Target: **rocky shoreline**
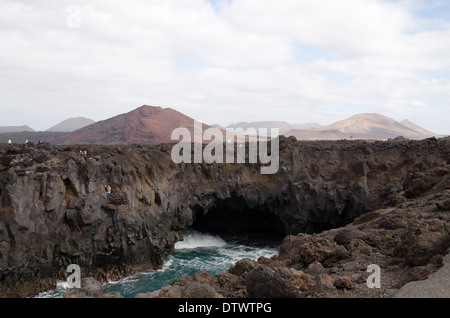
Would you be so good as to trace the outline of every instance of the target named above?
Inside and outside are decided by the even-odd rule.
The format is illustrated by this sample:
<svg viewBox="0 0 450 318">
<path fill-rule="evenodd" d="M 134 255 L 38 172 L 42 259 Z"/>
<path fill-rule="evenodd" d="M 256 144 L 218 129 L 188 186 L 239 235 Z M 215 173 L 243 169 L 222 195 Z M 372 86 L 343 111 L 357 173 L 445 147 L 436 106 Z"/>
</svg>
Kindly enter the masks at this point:
<svg viewBox="0 0 450 318">
<path fill-rule="evenodd" d="M 439 268 L 450 245 L 449 181 L 450 169 L 450 138 L 415 141 L 398 138 L 387 141 L 330 141 L 304 142 L 280 137 L 280 171 L 274 175 L 260 175 L 260 164 L 174 164 L 170 159 L 171 145 L 119 145 L 115 146 L 83 145 L 57 147 L 48 144 L 0 145 L 0 297 L 25 296 L 52 288 L 67 276 L 66 267 L 70 264 L 80 264 L 84 277 L 91 276 L 100 281 L 116 279 L 146 269 L 160 267 L 186 228 L 210 228 L 219 233 L 228 233 L 239 222 L 239 231 L 258 231 L 285 235 L 279 254 L 271 259 L 242 260 L 227 271 L 214 275 L 202 271 L 191 277 L 180 277 L 157 293 L 141 297 L 392 297 L 404 283 L 425 278 Z M 368 288 L 366 283 L 369 264 L 377 264 L 381 270 L 381 288 Z M 110 196 L 103 193 L 106 184 L 113 188 Z M 234 211 L 232 220 L 227 219 L 226 211 Z M 79 150 L 87 151 L 87 156 L 81 156 Z"/>
<path fill-rule="evenodd" d="M 450 252 L 450 183 L 448 179 L 440 185 L 445 188 L 415 200 L 409 200 L 395 207 L 376 210 L 365 214 L 346 226 L 316 234 L 300 234 L 287 236 L 283 241 L 278 255 L 270 259 L 261 258 L 256 261 L 245 259 L 238 262 L 227 271 L 214 275 L 201 271 L 191 277 L 185 276 L 176 279 L 168 286 L 163 287 L 160 292 L 139 297 L 236 297 L 240 298 L 343 297 L 394 297 L 402 286 L 409 282 L 423 280 L 442 266 L 442 258 Z M 367 269 L 372 263 L 380 267 L 380 288 L 369 288 L 366 281 L 373 272 Z"/>
<path fill-rule="evenodd" d="M 409 283 L 426 280 L 442 266 L 444 257 L 449 258 L 450 252 L 450 181 L 447 177 L 436 189 L 418 199 L 406 201 L 396 206 L 377 210 L 363 215 L 350 224 L 340 228 L 325 231 L 318 234 L 301 234 L 288 236 L 283 240 L 279 253 L 270 259 L 262 257 L 257 260 L 242 259 L 226 271 L 214 275 L 202 270 L 191 276 L 185 275 L 173 280 L 171 284 L 157 291 L 144 294 L 138 294 L 135 298 L 301 298 L 306 297 L 329 298 L 355 298 L 426 297 L 428 291 L 424 290 L 409 291 L 400 289 Z M 89 295 L 82 289 L 71 289 L 64 297 L 71 298 L 96 297 L 122 297 L 118 294 L 112 295 L 99 293 L 95 296 Z M 370 269 L 369 265 L 377 265 L 380 269 L 380 286 L 369 285 L 375 281 L 369 277 L 375 272 Z M 439 297 L 450 297 L 448 286 L 444 288 Z M 432 298 L 437 293 L 431 291 Z M 431 290 L 439 286 L 430 286 Z"/>
</svg>

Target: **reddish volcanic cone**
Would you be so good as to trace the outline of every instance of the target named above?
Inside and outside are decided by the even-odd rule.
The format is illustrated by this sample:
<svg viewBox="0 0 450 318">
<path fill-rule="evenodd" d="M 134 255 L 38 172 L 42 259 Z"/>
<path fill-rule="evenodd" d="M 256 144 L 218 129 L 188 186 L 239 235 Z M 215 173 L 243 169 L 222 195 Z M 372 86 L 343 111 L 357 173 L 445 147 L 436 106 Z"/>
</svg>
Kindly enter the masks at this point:
<svg viewBox="0 0 450 318">
<path fill-rule="evenodd" d="M 128 113 L 119 115 L 103 121 L 100 121 L 58 138 L 55 142 L 63 144 L 80 144 L 84 143 L 107 144 L 130 143 L 156 143 L 177 142 L 171 140 L 172 131 L 177 128 L 186 128 L 190 131 L 192 136 L 194 136 L 194 119 L 187 116 L 170 108 L 165 108 L 150 106 L 142 106 Z M 212 126 L 203 125 L 203 130 Z"/>
</svg>

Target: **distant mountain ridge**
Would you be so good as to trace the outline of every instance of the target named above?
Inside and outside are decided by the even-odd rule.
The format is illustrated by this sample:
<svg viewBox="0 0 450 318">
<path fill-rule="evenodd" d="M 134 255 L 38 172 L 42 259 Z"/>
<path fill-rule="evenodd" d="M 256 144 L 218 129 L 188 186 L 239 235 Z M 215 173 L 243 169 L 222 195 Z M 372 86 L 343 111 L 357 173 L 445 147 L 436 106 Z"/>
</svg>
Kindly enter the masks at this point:
<svg viewBox="0 0 450 318">
<path fill-rule="evenodd" d="M 294 129 L 285 133 L 286 136 L 293 136 L 300 140 L 321 140 L 356 139 L 366 139 L 383 140 L 400 136 L 412 139 L 422 139 L 440 135 L 429 131 L 407 120 L 398 122 L 391 118 L 377 113 L 362 113 L 323 127 L 308 129 Z"/>
<path fill-rule="evenodd" d="M 70 118 L 50 128 L 44 132 L 37 132 L 28 126 L 0 126 L 1 140 L 12 139 L 19 142 L 23 140 L 43 140 L 48 142 L 66 144 L 86 143 L 103 144 L 138 143 L 167 143 L 174 142 L 171 138 L 172 132 L 177 128 L 186 128 L 193 136 L 194 128 L 194 119 L 173 109 L 144 105 L 130 112 L 118 115 L 102 121 L 96 122 L 91 119 L 83 117 Z M 293 136 L 300 140 L 322 140 L 361 139 L 384 140 L 401 136 L 412 139 L 422 139 L 432 137 L 441 137 L 440 135 L 427 130 L 406 119 L 400 122 L 386 116 L 376 113 L 361 113 L 326 126 L 321 126 L 317 123 L 291 124 L 285 121 L 238 122 L 229 125 L 225 128 L 219 125 L 212 126 L 202 123 L 202 130 L 212 127 L 217 127 L 224 132 L 226 128 L 241 128 L 245 131 L 249 128 L 278 128 L 281 135 Z"/>
<path fill-rule="evenodd" d="M 22 125 L 24 126 L 0 126 L 0 133 L 4 133 L 19 132 L 35 132 L 35 130 L 26 125 Z"/>
<path fill-rule="evenodd" d="M 230 124 L 225 128 L 232 128 L 234 129 L 241 128 L 245 130 L 249 128 L 253 128 L 257 129 L 262 128 L 278 128 L 281 135 L 282 134 L 293 129 L 298 129 L 311 128 L 320 127 L 321 125 L 317 123 L 293 124 L 291 124 L 285 121 L 260 121 L 256 122 L 239 122 Z"/>
<path fill-rule="evenodd" d="M 426 135 L 432 134 L 436 136 L 438 135 L 436 134 L 435 134 L 417 125 L 406 119 L 400 122 L 400 123 L 405 126 L 419 133 Z"/>
<path fill-rule="evenodd" d="M 89 125 L 95 123 L 95 121 L 91 119 L 83 117 L 76 117 L 74 118 L 70 118 L 63 121 L 57 124 L 46 130 L 46 131 L 51 132 L 71 132 Z"/>
<path fill-rule="evenodd" d="M 194 119 L 173 109 L 144 105 L 130 112 L 118 115 L 105 120 L 96 122 L 60 137 L 55 140 L 56 143 L 67 144 L 80 144 L 84 143 L 107 144 L 136 143 L 167 143 L 174 142 L 171 138 L 172 132 L 177 128 L 187 128 L 193 137 L 194 127 Z M 413 139 L 422 139 L 439 135 L 422 128 L 407 120 L 400 122 L 386 116 L 375 113 L 362 113 L 326 126 L 303 129 L 288 129 L 294 126 L 284 121 L 240 122 L 230 125 L 226 128 L 241 128 L 245 130 L 250 127 L 255 128 L 280 128 L 280 134 L 287 136 L 294 136 L 298 139 L 307 140 L 370 139 L 375 140 L 393 138 L 400 136 Z M 213 126 L 203 124 L 202 130 Z"/>
</svg>

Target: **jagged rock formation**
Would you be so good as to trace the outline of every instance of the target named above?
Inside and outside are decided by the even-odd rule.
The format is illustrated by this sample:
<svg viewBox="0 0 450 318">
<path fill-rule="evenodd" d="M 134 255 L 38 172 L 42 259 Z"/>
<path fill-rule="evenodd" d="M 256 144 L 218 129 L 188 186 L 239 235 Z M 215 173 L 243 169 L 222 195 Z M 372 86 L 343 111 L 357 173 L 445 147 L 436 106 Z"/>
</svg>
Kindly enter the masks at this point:
<svg viewBox="0 0 450 318">
<path fill-rule="evenodd" d="M 345 141 L 299 142 L 292 138 L 280 137 L 280 169 L 276 175 L 260 175 L 260 164 L 174 164 L 170 156 L 171 145 L 125 145 L 115 146 L 83 145 L 58 147 L 47 144 L 29 145 L 1 145 L 0 150 L 0 296 L 32 294 L 55 286 L 56 279 L 65 279 L 67 265 L 74 263 L 81 267 L 83 277 L 92 276 L 101 280 L 118 278 L 144 269 L 160 267 L 176 242 L 182 239 L 182 230 L 191 227 L 224 233 L 261 231 L 279 235 L 310 234 L 345 225 L 361 215 L 387 205 L 393 205 L 417 198 L 438 185 L 449 175 L 449 163 L 450 140 L 446 138 L 416 141 L 397 139 L 385 142 Z M 289 264 L 288 272 L 267 267 L 254 272 L 251 277 L 273 277 L 271 281 L 302 282 L 306 287 L 312 284 L 308 277 L 293 271 L 306 265 L 297 257 L 296 246 L 289 247 L 289 242 L 303 243 L 301 235 L 296 238 L 288 236 L 279 257 Z M 331 255 L 339 259 L 350 253 L 351 240 Z M 259 297 L 259 291 L 249 285 L 250 294 Z M 112 194 L 104 194 L 104 185 L 111 185 Z M 321 257 L 310 261 L 321 261 L 327 267 L 327 258 Z M 337 286 L 350 286 L 344 277 Z M 87 157 L 80 155 L 80 150 L 87 150 Z M 446 237 L 438 239 L 445 247 Z M 326 250 L 333 240 L 323 244 Z M 321 283 L 328 285 L 326 276 Z M 356 237 L 367 244 L 362 237 Z"/>
</svg>

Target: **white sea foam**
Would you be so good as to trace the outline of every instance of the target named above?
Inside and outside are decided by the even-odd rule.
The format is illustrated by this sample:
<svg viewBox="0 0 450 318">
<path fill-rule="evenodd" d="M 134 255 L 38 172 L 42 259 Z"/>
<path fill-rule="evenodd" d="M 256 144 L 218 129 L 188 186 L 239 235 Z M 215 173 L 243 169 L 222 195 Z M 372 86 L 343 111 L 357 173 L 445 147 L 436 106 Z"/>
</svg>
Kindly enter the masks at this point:
<svg viewBox="0 0 450 318">
<path fill-rule="evenodd" d="M 58 287 L 56 288 L 65 289 L 69 289 L 72 287 L 70 287 L 68 282 L 66 281 L 58 281 L 56 286 Z"/>
<path fill-rule="evenodd" d="M 34 298 L 61 298 L 65 292 L 67 292 L 68 289 L 70 289 L 69 283 L 66 281 L 58 281 L 56 285 L 56 289 L 51 290 L 44 292 L 39 293 L 38 295 L 34 296 Z"/>
<path fill-rule="evenodd" d="M 183 241 L 177 242 L 175 245 L 175 249 L 191 249 L 203 247 L 224 247 L 227 243 L 220 237 L 208 234 L 201 233 L 193 230 L 190 230 L 183 234 L 184 238 Z"/>
</svg>

